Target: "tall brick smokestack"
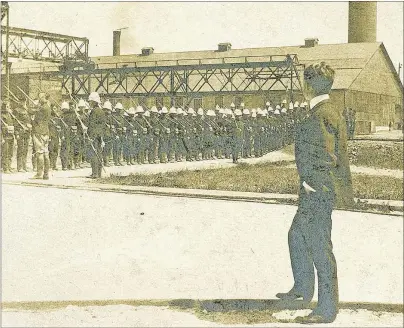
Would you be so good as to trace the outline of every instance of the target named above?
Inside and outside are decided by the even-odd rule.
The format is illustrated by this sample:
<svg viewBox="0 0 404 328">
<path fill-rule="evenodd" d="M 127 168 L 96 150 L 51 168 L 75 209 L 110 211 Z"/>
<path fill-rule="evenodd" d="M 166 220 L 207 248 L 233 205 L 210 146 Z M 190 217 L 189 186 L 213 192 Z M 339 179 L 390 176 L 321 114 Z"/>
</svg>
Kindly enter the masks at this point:
<svg viewBox="0 0 404 328">
<path fill-rule="evenodd" d="M 120 54 L 120 44 L 121 30 L 115 30 L 117 31 L 113 31 L 113 56 L 119 56 Z"/>
<path fill-rule="evenodd" d="M 353 1 L 349 3 L 349 15 L 348 38 L 348 43 L 376 42 L 377 13 L 377 2 L 363 2 Z"/>
</svg>

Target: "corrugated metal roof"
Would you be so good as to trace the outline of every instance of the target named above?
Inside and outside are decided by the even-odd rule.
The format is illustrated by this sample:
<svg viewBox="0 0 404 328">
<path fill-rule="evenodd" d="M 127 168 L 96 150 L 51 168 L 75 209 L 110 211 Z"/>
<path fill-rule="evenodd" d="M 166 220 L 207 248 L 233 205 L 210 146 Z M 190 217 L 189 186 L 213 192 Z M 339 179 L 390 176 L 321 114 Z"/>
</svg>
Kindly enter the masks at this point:
<svg viewBox="0 0 404 328">
<path fill-rule="evenodd" d="M 283 56 L 287 54 L 297 54 L 299 62 L 305 65 L 315 63 L 320 61 L 324 61 L 336 70 L 336 74 L 333 89 L 347 89 L 352 83 L 378 48 L 380 47 L 381 43 L 345 43 L 343 44 L 338 44 L 318 45 L 314 47 L 296 46 L 234 49 L 224 52 L 220 52 L 212 50 L 202 51 L 177 52 L 163 53 L 155 53 L 145 56 L 139 54 L 115 56 L 92 57 L 92 60 L 102 68 L 112 67 L 125 65 L 130 66 L 149 66 L 185 64 L 195 64 L 202 63 L 206 64 L 213 63 L 217 63 L 224 59 L 227 62 L 239 62 L 244 60 L 244 58 L 252 56 L 257 58 L 249 58 L 249 61 L 260 61 L 267 60 L 269 56 Z"/>
</svg>

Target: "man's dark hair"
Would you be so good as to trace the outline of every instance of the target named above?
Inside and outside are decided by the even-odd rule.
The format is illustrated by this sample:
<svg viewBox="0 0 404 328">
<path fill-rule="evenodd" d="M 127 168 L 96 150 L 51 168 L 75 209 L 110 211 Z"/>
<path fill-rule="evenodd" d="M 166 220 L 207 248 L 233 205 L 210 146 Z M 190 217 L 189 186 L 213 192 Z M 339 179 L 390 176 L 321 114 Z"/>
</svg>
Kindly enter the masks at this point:
<svg viewBox="0 0 404 328">
<path fill-rule="evenodd" d="M 331 67 L 324 62 L 317 64 L 313 64 L 304 69 L 304 78 L 307 83 L 312 87 L 315 92 L 316 96 L 329 93 L 331 89 L 334 80 L 335 72 Z"/>
</svg>

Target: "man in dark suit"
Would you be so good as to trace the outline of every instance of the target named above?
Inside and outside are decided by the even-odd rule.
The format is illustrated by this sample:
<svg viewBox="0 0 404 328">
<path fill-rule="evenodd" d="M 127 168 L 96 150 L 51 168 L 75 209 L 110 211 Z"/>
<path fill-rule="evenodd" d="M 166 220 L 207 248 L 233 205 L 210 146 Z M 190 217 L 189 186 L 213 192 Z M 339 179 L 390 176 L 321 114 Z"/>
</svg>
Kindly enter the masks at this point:
<svg viewBox="0 0 404 328">
<path fill-rule="evenodd" d="M 339 110 L 329 102 L 329 95 L 334 79 L 334 71 L 323 62 L 319 64 L 308 66 L 304 72 L 304 96 L 310 103 L 310 115 L 297 127 L 295 145 L 296 163 L 300 179 L 299 206 L 288 235 L 291 263 L 294 279 L 294 286 L 288 293 L 278 293 L 277 297 L 286 300 L 292 300 L 302 297 L 304 301 L 310 302 L 313 296 L 315 279 L 314 272 L 314 265 L 317 269 L 318 281 L 318 304 L 309 316 L 295 318 L 298 323 L 322 323 L 335 321 L 338 310 L 338 292 L 337 267 L 331 240 L 331 232 L 332 224 L 331 215 L 334 206 L 344 207 L 352 205 L 353 201 L 352 185 L 347 152 L 347 134 L 345 122 Z"/>
</svg>

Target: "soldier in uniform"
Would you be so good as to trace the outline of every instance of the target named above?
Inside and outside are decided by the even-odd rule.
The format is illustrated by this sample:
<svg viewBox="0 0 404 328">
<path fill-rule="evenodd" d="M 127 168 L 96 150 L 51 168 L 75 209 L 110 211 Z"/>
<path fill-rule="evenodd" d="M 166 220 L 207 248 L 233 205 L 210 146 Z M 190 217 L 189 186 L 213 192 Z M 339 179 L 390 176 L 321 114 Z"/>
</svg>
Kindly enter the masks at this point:
<svg viewBox="0 0 404 328">
<path fill-rule="evenodd" d="M 197 136 L 196 134 L 197 142 L 197 156 L 196 160 L 199 161 L 205 159 L 204 156 L 204 152 L 205 132 L 205 123 L 203 118 L 204 116 L 204 112 L 202 108 L 197 109 L 197 115 L 195 118 L 195 122 L 197 130 Z"/>
<path fill-rule="evenodd" d="M 158 148 L 160 135 L 161 131 L 161 127 L 158 121 L 159 119 L 158 114 L 159 116 L 156 106 L 153 106 L 150 110 L 150 117 L 149 121 L 151 126 L 150 130 L 152 135 L 151 134 L 150 146 L 148 150 L 149 158 L 149 163 L 157 163 L 158 159 Z"/>
<path fill-rule="evenodd" d="M 186 157 L 187 161 L 192 161 L 196 160 L 197 154 L 197 145 L 196 141 L 197 135 L 197 129 L 195 123 L 195 117 L 197 116 L 193 108 L 191 108 L 191 107 L 187 109 L 187 115 L 185 119 L 186 124 L 188 133 L 187 132 L 188 146 L 187 153 Z"/>
<path fill-rule="evenodd" d="M 150 119 L 151 115 L 149 110 L 147 110 L 142 114 L 143 123 L 146 129 L 145 142 L 145 152 L 147 156 L 147 163 L 152 164 L 154 163 L 154 154 L 152 151 L 152 146 L 154 138 L 153 130 L 153 126 L 150 123 Z"/>
<path fill-rule="evenodd" d="M 103 139 L 106 129 L 107 119 L 105 111 L 100 107 L 101 101 L 98 92 L 92 92 L 89 96 L 89 104 L 91 112 L 89 117 L 88 134 L 90 139 L 88 140 L 90 144 L 91 149 L 90 154 L 90 159 L 91 163 L 92 173 L 89 177 L 94 179 L 101 177 L 103 163 L 102 158 L 102 151 L 106 144 Z M 111 108 L 110 103 L 102 107 Z"/>
<path fill-rule="evenodd" d="M 215 151 L 215 157 L 218 159 L 223 159 L 224 157 L 224 142 L 225 134 L 224 113 L 224 109 L 220 108 L 219 107 L 218 113 L 216 117 L 216 122 L 217 126 L 215 138 L 215 148 L 214 153 Z"/>
<path fill-rule="evenodd" d="M 110 158 L 113 146 L 114 138 L 114 133 L 116 133 L 115 127 L 116 123 L 112 116 L 112 104 L 107 99 L 102 106 L 103 111 L 105 114 L 106 123 L 106 127 L 104 127 L 103 142 L 104 140 L 105 145 L 102 150 L 102 155 L 103 163 L 105 167 L 109 167 Z M 90 151 L 93 152 L 93 150 Z M 91 117 L 91 112 L 90 115 Z"/>
<path fill-rule="evenodd" d="M 205 159 L 209 159 L 209 160 L 213 159 L 213 153 L 215 144 L 215 140 L 214 139 L 216 135 L 216 132 L 218 127 L 215 121 L 216 114 L 215 114 L 214 110 L 208 110 L 206 114 L 206 116 L 204 120 L 205 122 L 205 138 L 204 142 L 205 146 Z"/>
<path fill-rule="evenodd" d="M 253 141 L 254 157 L 258 158 L 262 156 L 261 141 L 260 137 L 261 127 L 260 113 L 262 113 L 262 110 L 258 111 L 260 112 L 253 110 L 251 116 L 251 123 L 253 135 Z"/>
<path fill-rule="evenodd" d="M 354 138 L 356 122 L 356 110 L 353 110 L 351 107 L 349 110 L 350 121 L 349 134 L 349 139 L 352 140 Z"/>
<path fill-rule="evenodd" d="M 232 142 L 232 135 L 231 130 L 232 118 L 233 114 L 231 109 L 227 108 L 224 109 L 223 122 L 223 131 L 224 135 L 223 139 L 224 155 L 226 159 L 229 159 L 231 154 Z"/>
<path fill-rule="evenodd" d="M 177 126 L 176 117 L 176 108 L 172 106 L 169 110 L 167 119 L 168 121 L 168 125 L 170 129 L 170 131 L 168 135 L 168 160 L 171 164 L 172 163 L 174 162 L 176 158 L 175 159 L 177 144 L 177 140 L 179 131 Z"/>
<path fill-rule="evenodd" d="M 242 150 L 243 146 L 244 128 L 244 123 L 242 119 L 242 112 L 240 109 L 236 109 L 234 113 L 235 117 L 232 121 L 231 127 L 232 139 L 232 151 L 233 163 L 238 163 L 238 161 L 239 155 Z"/>
<path fill-rule="evenodd" d="M 146 126 L 146 123 L 143 118 L 144 110 L 142 106 L 137 106 L 136 110 L 136 114 L 134 120 L 135 125 L 138 130 L 137 139 L 135 140 L 137 157 L 137 163 L 140 164 L 145 164 L 146 162 L 147 142 L 148 130 Z"/>
<path fill-rule="evenodd" d="M 33 179 L 42 179 L 46 180 L 49 179 L 49 170 L 50 166 L 49 155 L 49 123 L 51 115 L 51 109 L 49 101 L 49 95 L 41 91 L 38 96 L 39 102 L 37 107 L 31 109 L 31 113 L 34 114 L 33 129 L 32 127 L 33 135 L 33 143 L 35 144 L 37 167 L 37 172 Z"/>
<path fill-rule="evenodd" d="M 77 115 L 76 113 L 77 119 L 78 143 L 79 143 L 78 147 L 79 151 L 77 158 L 77 168 L 81 168 L 85 158 L 86 148 L 87 131 L 86 128 L 88 125 L 88 117 L 85 113 L 85 103 L 83 99 L 80 99 L 77 105 Z"/>
<path fill-rule="evenodd" d="M 167 118 L 168 113 L 168 109 L 166 107 L 162 107 L 161 111 L 160 112 L 161 117 L 158 121 L 163 131 L 160 132 L 159 145 L 159 155 L 160 163 L 167 163 L 168 161 L 168 142 L 170 135 L 171 131 L 169 126 L 169 122 Z"/>
<path fill-rule="evenodd" d="M 124 120 L 122 116 L 121 111 L 123 111 L 123 106 L 119 101 L 115 106 L 112 112 L 112 120 L 114 121 L 113 126 L 115 127 L 113 130 L 113 140 L 112 147 L 113 159 L 115 166 L 123 166 L 121 161 L 123 146 L 124 133 L 123 129 L 124 125 Z"/>
<path fill-rule="evenodd" d="M 242 112 L 242 118 L 244 125 L 244 140 L 242 154 L 243 154 L 243 158 L 251 158 L 252 154 L 252 129 L 250 117 L 250 113 L 249 109 L 245 108 L 244 108 Z"/>
<path fill-rule="evenodd" d="M 11 173 L 12 171 L 11 165 L 13 154 L 14 140 L 15 136 L 14 135 L 15 131 L 14 124 L 14 120 L 12 116 L 12 110 L 9 102 L 2 102 L 1 112 L 2 140 L 1 154 L 2 164 L 2 173 Z"/>
<path fill-rule="evenodd" d="M 15 112 L 14 110 L 15 115 L 11 113 L 11 114 L 16 122 L 15 125 L 15 136 L 17 143 L 17 168 L 18 172 L 27 172 L 27 158 L 30 138 L 32 131 L 31 118 L 26 108 L 16 103 Z"/>
<path fill-rule="evenodd" d="M 125 122 L 126 124 L 126 134 L 125 143 L 123 148 L 123 152 L 124 160 L 126 161 L 127 165 L 134 165 L 135 163 L 133 156 L 134 150 L 134 133 L 135 127 L 133 123 L 133 120 L 136 113 L 134 107 L 130 107 L 124 114 L 127 118 Z"/>
<path fill-rule="evenodd" d="M 49 144 L 49 150 L 50 168 L 53 170 L 58 170 L 57 166 L 56 166 L 58 155 L 59 157 L 59 150 L 61 142 L 62 130 L 60 123 L 55 111 L 52 111 L 51 116 L 51 118 L 49 124 L 49 133 L 50 137 Z"/>
<path fill-rule="evenodd" d="M 188 147 L 187 142 L 187 128 L 184 117 L 184 112 L 181 107 L 177 107 L 177 112 L 176 119 L 178 131 L 177 139 L 176 152 L 176 161 L 181 162 L 186 155 L 186 148 Z"/>
<path fill-rule="evenodd" d="M 73 127 L 77 128 L 76 123 L 76 116 L 74 112 L 73 103 L 63 102 L 61 106 L 62 112 L 62 119 L 64 123 L 62 133 L 62 139 L 60 155 L 61 156 L 62 170 L 69 170 L 73 168 L 73 141 Z"/>
</svg>

